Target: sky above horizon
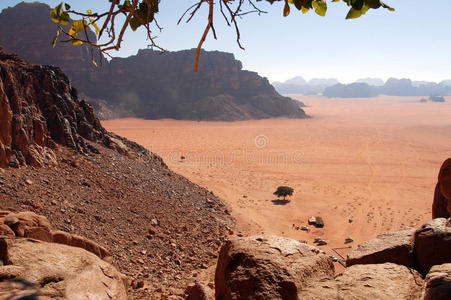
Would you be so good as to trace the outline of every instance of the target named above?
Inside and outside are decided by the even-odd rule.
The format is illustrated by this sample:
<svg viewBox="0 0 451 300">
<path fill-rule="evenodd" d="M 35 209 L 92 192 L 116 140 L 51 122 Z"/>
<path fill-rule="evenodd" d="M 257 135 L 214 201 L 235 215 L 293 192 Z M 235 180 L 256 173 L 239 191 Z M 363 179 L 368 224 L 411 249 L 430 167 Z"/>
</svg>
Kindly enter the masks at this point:
<svg viewBox="0 0 451 300">
<path fill-rule="evenodd" d="M 434 0 L 425 5 L 425 0 L 386 0 L 385 2 L 395 8 L 395 13 L 384 9 L 371 10 L 359 19 L 345 20 L 348 8 L 344 3 L 332 3 L 328 0 L 328 10 L 325 18 L 318 16 L 312 11 L 304 15 L 293 8 L 287 18 L 282 17 L 283 3 L 270 4 L 265 2 L 257 2 L 260 8 L 268 12 L 259 16 L 255 14 L 246 15 L 239 22 L 242 46 L 247 50 L 242 50 L 237 46 L 234 28 L 227 27 L 221 15 L 215 15 L 215 26 L 219 40 L 215 40 L 210 32 L 203 46 L 204 49 L 231 52 L 242 62 L 244 69 L 258 72 L 262 76 L 267 77 L 270 82 L 286 80 L 300 75 L 307 80 L 314 78 L 336 78 L 343 83 L 350 83 L 360 78 L 375 77 L 385 80 L 390 77 L 439 82 L 451 78 L 451 19 L 448 15 L 451 10 L 451 0 Z M 202 8 L 190 23 L 177 25 L 178 20 L 185 10 L 197 1 L 183 1 L 187 5 L 180 5 L 181 1 L 168 1 L 161 1 L 157 20 L 163 28 L 162 32 L 154 31 L 159 45 L 168 50 L 173 51 L 196 48 L 207 21 L 207 7 Z M 134 32 L 128 30 L 120 51 L 111 53 L 114 56 L 124 57 L 136 54 L 138 50 L 147 47 L 146 35 L 142 29 Z M 79 10 L 104 11 L 108 4 L 108 0 L 71 0 L 65 2 Z M 0 0 L 0 10 L 23 2 L 16 0 Z M 50 0 L 44 2 L 53 7 L 62 1 Z"/>
</svg>

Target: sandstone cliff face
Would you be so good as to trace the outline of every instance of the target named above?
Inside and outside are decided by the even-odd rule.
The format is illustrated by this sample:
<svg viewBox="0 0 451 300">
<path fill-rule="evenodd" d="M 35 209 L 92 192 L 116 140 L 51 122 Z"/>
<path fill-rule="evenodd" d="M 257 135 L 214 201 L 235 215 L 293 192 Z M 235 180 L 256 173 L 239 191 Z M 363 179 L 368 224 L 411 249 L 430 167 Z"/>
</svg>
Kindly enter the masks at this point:
<svg viewBox="0 0 451 300">
<path fill-rule="evenodd" d="M 59 66 L 70 78 L 73 84 L 78 88 L 83 88 L 83 84 L 88 84 L 96 73 L 96 69 L 92 67 L 91 58 L 91 53 L 88 47 L 83 45 L 74 47 L 69 43 L 58 43 L 57 47 L 53 48 L 51 42 L 57 30 L 56 24 L 52 22 L 49 16 L 50 7 L 46 4 L 36 2 L 28 3 L 22 2 L 11 8 L 4 9 L 0 15 L 0 45 L 4 51 L 17 54 L 32 63 Z M 95 35 L 90 33 L 90 39 L 95 41 Z M 95 58 L 99 59 L 98 54 Z"/>
<path fill-rule="evenodd" d="M 136 56 L 125 58 L 115 58 L 108 64 L 108 72 L 99 77 L 97 87 L 86 91 L 87 95 L 107 99 L 117 105 L 124 105 L 128 107 L 133 107 L 137 116 L 145 118 L 166 118 L 204 120 L 232 120 L 255 119 L 274 117 L 283 117 L 303 118 L 305 114 L 298 104 L 291 99 L 277 94 L 274 89 L 265 78 L 261 78 L 257 73 L 241 70 L 241 63 L 233 58 L 232 54 L 220 52 L 210 52 L 202 51 L 198 73 L 193 72 L 193 64 L 195 57 L 195 50 L 162 53 L 150 50 L 140 50 Z"/>
<path fill-rule="evenodd" d="M 36 3 L 22 3 L 13 8 L 5 9 L 0 15 L 0 28 L 9 28 L 0 32 L 0 45 L 7 51 L 16 53 L 33 63 L 58 65 L 67 74 L 75 86 L 89 97 L 104 99 L 122 110 L 132 108 L 132 113 L 140 117 L 153 119 L 162 118 L 205 120 L 237 120 L 279 117 L 304 118 L 305 114 L 298 103 L 289 98 L 279 95 L 265 78 L 260 77 L 256 72 L 242 71 L 242 65 L 230 53 L 202 51 L 198 73 L 193 72 L 195 50 L 163 53 L 149 50 L 141 50 L 137 55 L 126 58 L 116 58 L 108 63 L 105 59 L 99 69 L 92 66 L 89 48 L 83 45 L 74 47 L 61 42 L 53 49 L 49 43 L 56 31 L 56 27 L 49 18 L 49 8 L 46 4 Z M 18 18 L 25 22 L 17 22 Z"/>
<path fill-rule="evenodd" d="M 106 138 L 106 133 L 95 116 L 91 107 L 84 102 L 78 100 L 76 91 L 69 83 L 68 79 L 59 68 L 47 66 L 31 65 L 16 56 L 0 52 L 0 122 L 1 126 L 0 133 L 0 166 L 12 166 L 27 165 L 40 166 L 56 163 L 54 150 L 58 144 L 70 147 L 79 152 L 87 152 L 92 151 L 84 140 L 98 141 Z"/>
</svg>

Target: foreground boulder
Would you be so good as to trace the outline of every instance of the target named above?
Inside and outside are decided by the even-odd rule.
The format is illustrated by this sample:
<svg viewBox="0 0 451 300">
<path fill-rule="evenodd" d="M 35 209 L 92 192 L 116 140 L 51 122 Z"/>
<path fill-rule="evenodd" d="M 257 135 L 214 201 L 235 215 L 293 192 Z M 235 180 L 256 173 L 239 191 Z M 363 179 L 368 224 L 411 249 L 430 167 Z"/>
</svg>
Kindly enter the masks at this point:
<svg viewBox="0 0 451 300">
<path fill-rule="evenodd" d="M 300 299 L 309 299 L 313 300 L 320 299 L 341 299 L 396 299 L 403 300 L 420 299 L 422 291 L 423 280 L 418 272 L 409 268 L 391 263 L 379 264 L 355 265 L 348 268 L 340 275 L 333 279 L 333 278 L 312 282 L 300 292 Z"/>
<path fill-rule="evenodd" d="M 425 224 L 415 232 L 415 247 L 416 253 L 415 258 L 418 269 L 422 274 L 426 275 L 432 266 L 451 262 L 451 227 L 449 222 L 444 218 L 437 218 Z"/>
<path fill-rule="evenodd" d="M 111 265 L 89 252 L 82 249 L 65 245 L 44 242 L 32 239 L 1 237 L 0 242 L 0 258 L 3 264 L 0 268 L 0 278 L 17 278 L 31 286 L 34 286 L 39 296 L 49 299 L 127 299 L 124 276 Z M 4 286 L 2 292 L 7 293 Z"/>
<path fill-rule="evenodd" d="M 447 158 L 443 163 L 439 171 L 438 177 L 438 181 L 436 186 L 434 194 L 434 198 L 432 208 L 432 218 L 449 218 L 451 213 L 451 158 Z"/>
<path fill-rule="evenodd" d="M 310 281 L 320 278 L 334 276 L 334 267 L 332 261 L 321 251 L 313 247 L 291 239 L 274 236 L 262 235 L 235 239 L 224 244 L 220 251 L 215 277 L 216 299 L 298 299 L 298 293 Z"/>
<path fill-rule="evenodd" d="M 212 290 L 207 286 L 204 285 L 200 283 L 197 283 L 187 288 L 185 293 L 189 296 L 186 297 L 187 300 L 213 300 L 214 298 L 214 294 Z"/>
<path fill-rule="evenodd" d="M 413 268 L 414 264 L 414 257 L 413 253 L 414 245 L 414 240 L 415 228 L 406 228 L 398 230 L 381 233 L 374 239 L 368 241 L 358 246 L 359 247 L 347 255 L 346 266 L 351 266 L 357 264 L 374 264 L 390 262 Z"/>
<path fill-rule="evenodd" d="M 451 295 L 451 262 L 446 264 L 439 265 L 433 266 L 425 279 L 425 283 L 423 299 L 426 300 L 445 300 L 450 299 Z"/>
<path fill-rule="evenodd" d="M 111 262 L 111 256 L 107 250 L 93 241 L 80 236 L 62 231 L 52 229 L 50 224 L 46 217 L 29 211 L 22 212 L 0 211 L 0 236 L 19 237 L 25 237 L 47 242 L 52 242 L 82 248 L 90 252 L 107 261 Z"/>
</svg>

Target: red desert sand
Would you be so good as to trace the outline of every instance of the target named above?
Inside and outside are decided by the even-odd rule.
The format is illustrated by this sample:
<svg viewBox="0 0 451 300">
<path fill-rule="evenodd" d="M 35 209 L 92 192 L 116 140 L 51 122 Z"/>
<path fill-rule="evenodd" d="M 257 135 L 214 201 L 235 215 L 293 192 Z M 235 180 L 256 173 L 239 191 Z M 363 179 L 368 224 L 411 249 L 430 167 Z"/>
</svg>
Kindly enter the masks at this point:
<svg viewBox="0 0 451 300">
<path fill-rule="evenodd" d="M 308 105 L 305 109 L 312 119 L 276 119 L 235 122 L 206 122 L 163 120 L 122 119 L 101 122 L 107 129 L 135 141 L 162 156 L 171 169 L 214 192 L 231 208 L 231 213 L 238 220 L 235 233 L 250 234 L 270 233 L 306 241 L 311 245 L 317 236 L 329 242 L 322 249 L 332 255 L 339 256 L 331 249 L 351 246 L 352 248 L 384 231 L 410 226 L 416 227 L 431 219 L 431 207 L 438 171 L 443 161 L 451 155 L 451 98 L 444 103 L 419 103 L 419 97 L 381 97 L 365 99 L 350 99 L 294 96 Z M 280 184 L 294 187 L 294 194 L 286 205 L 276 205 L 273 193 Z M 325 224 L 324 228 L 309 227 L 310 231 L 297 230 L 292 226 L 305 226 L 310 216 L 321 216 Z M 338 250 L 344 257 L 351 248 Z M 344 244 L 347 237 L 354 239 L 352 243 Z"/>
</svg>

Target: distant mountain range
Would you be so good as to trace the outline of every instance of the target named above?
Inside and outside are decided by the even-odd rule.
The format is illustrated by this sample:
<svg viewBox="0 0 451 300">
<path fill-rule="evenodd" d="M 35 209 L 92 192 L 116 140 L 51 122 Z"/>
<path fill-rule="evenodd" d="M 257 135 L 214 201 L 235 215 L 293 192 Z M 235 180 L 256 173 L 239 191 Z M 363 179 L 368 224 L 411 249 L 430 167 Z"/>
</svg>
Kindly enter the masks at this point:
<svg viewBox="0 0 451 300">
<path fill-rule="evenodd" d="M 313 79 L 307 82 L 303 77 L 299 76 L 288 80 L 284 82 L 273 82 L 272 84 L 279 93 L 286 94 L 299 94 L 310 95 L 319 94 L 323 92 L 325 88 L 338 84 L 340 82 L 336 79 Z"/>
<path fill-rule="evenodd" d="M 68 76 L 73 84 L 96 109 L 102 110 L 98 117 L 115 117 L 134 116 L 150 119 L 169 118 L 195 120 L 218 120 L 229 121 L 278 117 L 301 118 L 307 117 L 302 108 L 303 104 L 288 97 L 281 96 L 267 80 L 254 72 L 243 70 L 241 62 L 235 59 L 232 53 L 213 51 L 201 51 L 198 73 L 194 72 L 195 49 L 163 53 L 149 49 L 141 50 L 136 55 L 125 58 L 114 58 L 109 61 L 104 59 L 97 69 L 91 62 L 91 53 L 86 45 L 74 46 L 59 42 L 56 47 L 52 49 L 51 42 L 57 28 L 49 16 L 50 8 L 47 4 L 37 2 L 29 3 L 22 2 L 14 7 L 4 9 L 0 15 L 0 44 L 4 51 L 20 55 L 31 63 L 55 65 L 60 67 Z M 91 34 L 91 40 L 95 40 L 95 35 Z"/>
<path fill-rule="evenodd" d="M 406 96 L 425 96 L 446 95 L 451 94 L 451 80 L 445 80 L 439 83 L 423 81 L 412 81 L 409 79 L 403 79 L 389 78 L 385 83 L 382 79 L 376 78 L 362 78 L 351 84 L 341 84 L 335 79 L 313 79 L 308 82 L 299 76 L 283 82 L 274 82 L 273 85 L 277 91 L 283 94 L 301 94 L 308 95 L 321 94 L 328 97 L 336 97 L 353 98 L 372 97 L 383 94 L 385 95 Z"/>
</svg>

